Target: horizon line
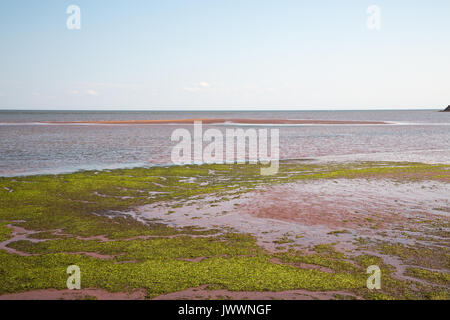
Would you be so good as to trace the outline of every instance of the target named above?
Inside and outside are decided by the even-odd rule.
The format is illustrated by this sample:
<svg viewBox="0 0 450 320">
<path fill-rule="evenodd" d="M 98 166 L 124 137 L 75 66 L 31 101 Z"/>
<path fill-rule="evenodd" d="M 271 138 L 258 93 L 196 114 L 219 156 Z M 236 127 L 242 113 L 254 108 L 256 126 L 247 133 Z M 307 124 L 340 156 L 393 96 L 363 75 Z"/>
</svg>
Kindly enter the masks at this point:
<svg viewBox="0 0 450 320">
<path fill-rule="evenodd" d="M 237 109 L 190 109 L 20 109 L 1 109 L 0 107 L 0 112 L 5 111 L 52 111 L 65 112 L 88 111 L 97 112 L 101 111 L 106 112 L 231 112 L 229 111 L 238 112 L 261 111 L 281 112 L 285 112 L 318 111 L 316 112 L 323 111 L 424 111 L 443 110 L 447 107 L 439 108 L 426 108 L 422 107 L 414 108 L 397 108 L 357 109 L 295 109 L 287 108 L 289 109 L 281 108 L 248 108 L 250 109 L 236 107 Z M 227 108 L 233 108 L 232 106 Z"/>
</svg>

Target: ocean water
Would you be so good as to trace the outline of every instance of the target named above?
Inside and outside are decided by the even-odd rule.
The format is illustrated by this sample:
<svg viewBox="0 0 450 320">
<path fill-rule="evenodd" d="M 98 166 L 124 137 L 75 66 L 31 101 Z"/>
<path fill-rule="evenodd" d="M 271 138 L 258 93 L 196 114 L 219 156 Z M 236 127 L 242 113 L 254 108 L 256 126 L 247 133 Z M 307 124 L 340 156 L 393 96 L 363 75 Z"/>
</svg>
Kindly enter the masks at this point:
<svg viewBox="0 0 450 320">
<path fill-rule="evenodd" d="M 316 125 L 266 126 L 280 129 L 280 159 L 309 159 L 313 161 L 348 161 L 365 160 L 388 161 L 414 161 L 430 163 L 450 163 L 450 113 L 443 113 L 432 110 L 406 110 L 404 111 L 305 111 L 287 112 L 283 111 L 245 112 L 152 112 L 133 111 L 127 112 L 15 111 L 0 111 L 0 176 L 7 176 L 71 172 L 79 170 L 104 169 L 167 164 L 171 163 L 170 157 L 173 146 L 177 143 L 169 140 L 174 129 L 182 127 L 192 130 L 192 125 L 139 125 L 49 124 L 44 122 L 59 121 L 153 120 L 158 119 L 214 118 L 349 120 L 378 121 L 388 121 L 387 125 Z M 207 125 L 204 129 L 214 127 L 224 132 L 230 125 Z"/>
</svg>

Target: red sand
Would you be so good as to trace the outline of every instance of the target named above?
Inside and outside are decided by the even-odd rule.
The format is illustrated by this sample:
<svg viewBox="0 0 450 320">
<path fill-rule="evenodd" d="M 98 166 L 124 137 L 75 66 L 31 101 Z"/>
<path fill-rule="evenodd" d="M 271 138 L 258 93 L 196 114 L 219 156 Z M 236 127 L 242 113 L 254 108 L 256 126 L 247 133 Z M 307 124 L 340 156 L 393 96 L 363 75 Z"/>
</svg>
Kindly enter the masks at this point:
<svg viewBox="0 0 450 320">
<path fill-rule="evenodd" d="M 298 300 L 311 300 L 315 299 L 326 300 L 332 299 L 337 294 L 351 296 L 354 294 L 343 291 L 318 292 L 303 290 L 292 290 L 277 292 L 263 291 L 265 292 L 254 292 L 219 290 L 207 290 L 206 285 L 196 288 L 191 288 L 158 296 L 153 300 L 183 300 L 188 299 L 192 300 L 217 299 L 222 299 L 226 297 L 234 299 L 263 300 L 279 299 Z M 48 289 L 44 289 L 1 295 L 0 300 L 81 300 L 90 297 L 94 297 L 99 300 L 141 300 L 145 299 L 146 293 L 144 289 L 127 292 L 118 292 L 112 293 L 102 289 L 98 289 L 88 288 L 90 289 L 73 290 L 63 289 L 65 290 Z"/>
<path fill-rule="evenodd" d="M 62 124 L 190 124 L 200 120 L 203 124 L 231 123 L 248 124 L 387 124 L 386 122 L 366 121 L 351 121 L 329 120 L 298 120 L 276 119 L 250 119 L 240 118 L 236 119 L 226 118 L 195 118 L 193 119 L 179 119 L 157 120 L 135 120 L 113 121 L 70 121 L 60 122 L 54 121 L 45 123 Z"/>
<path fill-rule="evenodd" d="M 88 297 L 94 297 L 99 300 L 141 300 L 145 298 L 145 290 L 137 290 L 130 292 L 118 292 L 112 293 L 102 289 L 90 289 L 72 290 L 66 289 L 62 290 L 50 289 L 44 289 L 28 291 L 24 292 L 0 295 L 0 300 L 75 300 L 84 299 Z"/>
<path fill-rule="evenodd" d="M 334 298 L 336 294 L 347 296 L 356 297 L 351 293 L 343 291 L 326 291 L 322 292 L 318 291 L 309 291 L 300 289 L 275 292 L 269 291 L 239 291 L 217 290 L 208 290 L 206 284 L 197 288 L 191 288 L 181 291 L 160 295 L 152 300 L 200 300 L 211 299 L 216 300 L 220 299 L 247 300 L 271 300 L 275 299 L 290 300 L 329 300 Z"/>
</svg>

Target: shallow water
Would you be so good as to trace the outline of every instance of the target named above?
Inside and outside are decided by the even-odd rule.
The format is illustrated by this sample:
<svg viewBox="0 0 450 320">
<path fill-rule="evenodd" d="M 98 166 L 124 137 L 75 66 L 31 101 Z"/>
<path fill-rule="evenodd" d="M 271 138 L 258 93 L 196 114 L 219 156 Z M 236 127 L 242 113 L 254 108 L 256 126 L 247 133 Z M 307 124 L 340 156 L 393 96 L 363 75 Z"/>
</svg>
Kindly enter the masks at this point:
<svg viewBox="0 0 450 320">
<path fill-rule="evenodd" d="M 252 118 L 388 121 L 388 125 L 317 125 L 267 126 L 271 128 L 277 127 L 280 131 L 280 159 L 293 159 L 304 158 L 333 161 L 372 160 L 405 161 L 415 161 L 431 163 L 450 163 L 450 113 L 441 113 L 432 111 L 315 111 L 293 112 L 60 112 L 0 111 L 0 176 L 70 172 L 78 170 L 99 169 L 109 169 L 171 163 L 170 156 L 172 148 L 176 143 L 169 140 L 173 130 L 182 126 L 192 131 L 192 125 L 66 125 L 45 124 L 46 121 L 81 121 L 174 119 L 195 118 Z M 224 133 L 229 124 L 204 127 L 216 127 Z"/>
<path fill-rule="evenodd" d="M 226 201 L 212 196 L 193 198 L 183 202 L 181 208 L 174 203 L 145 205 L 126 213 L 138 219 L 156 220 L 177 227 L 195 226 L 209 229 L 218 228 L 222 230 L 230 228 L 235 231 L 254 235 L 260 245 L 272 251 L 278 245 L 275 241 L 287 235 L 290 240 L 289 245 L 298 245 L 304 247 L 335 241 L 339 243 L 339 247 L 347 249 L 354 248 L 354 241 L 361 236 L 376 240 L 388 241 L 394 243 L 415 244 L 418 240 L 411 237 L 411 229 L 420 228 L 419 236 L 428 231 L 420 222 L 430 220 L 436 221 L 443 220 L 448 221 L 450 204 L 448 197 L 450 187 L 448 183 L 435 181 L 405 182 L 400 183 L 390 180 L 377 180 L 354 179 L 337 181 L 329 180 L 320 180 L 282 184 L 255 190 L 237 197 L 230 195 Z M 332 233 L 340 230 L 347 230 L 341 233 Z"/>
</svg>

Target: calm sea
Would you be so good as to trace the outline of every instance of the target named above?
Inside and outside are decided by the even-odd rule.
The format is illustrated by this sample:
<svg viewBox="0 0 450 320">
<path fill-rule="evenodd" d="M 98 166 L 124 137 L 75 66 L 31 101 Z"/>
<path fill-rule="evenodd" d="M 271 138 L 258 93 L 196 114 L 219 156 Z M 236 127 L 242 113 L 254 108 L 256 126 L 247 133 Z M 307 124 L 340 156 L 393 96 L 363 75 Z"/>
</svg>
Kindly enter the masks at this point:
<svg viewBox="0 0 450 320">
<path fill-rule="evenodd" d="M 193 126 L 163 125 L 93 125 L 49 124 L 41 123 L 48 121 L 145 120 L 160 119 L 209 118 L 250 118 L 344 120 L 389 121 L 389 125 L 308 125 L 280 126 L 280 155 L 282 159 L 311 159 L 311 161 L 352 161 L 356 160 L 399 161 L 415 161 L 431 163 L 450 163 L 450 113 L 442 113 L 432 110 L 413 111 L 307 111 L 285 112 L 272 111 L 258 112 L 112 112 L 0 111 L 0 176 L 71 172 L 79 170 L 106 169 L 164 164 L 169 164 L 172 147 L 176 144 L 169 139 L 174 129 L 184 127 L 191 130 Z M 213 125 L 224 133 L 228 125 Z"/>
</svg>

